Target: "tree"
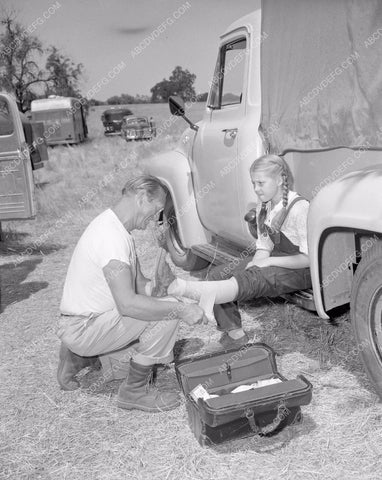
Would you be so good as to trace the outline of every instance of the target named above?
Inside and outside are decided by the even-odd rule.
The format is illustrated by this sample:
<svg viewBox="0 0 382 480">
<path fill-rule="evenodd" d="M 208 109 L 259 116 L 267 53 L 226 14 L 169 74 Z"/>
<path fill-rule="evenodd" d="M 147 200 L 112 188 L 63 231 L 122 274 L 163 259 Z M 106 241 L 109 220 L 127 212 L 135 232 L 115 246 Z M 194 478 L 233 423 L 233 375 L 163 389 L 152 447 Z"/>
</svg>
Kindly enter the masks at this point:
<svg viewBox="0 0 382 480">
<path fill-rule="evenodd" d="M 106 104 L 106 102 L 92 98 L 88 100 L 89 107 L 97 106 L 101 106 Z"/>
<path fill-rule="evenodd" d="M 54 94 L 68 96 L 80 97 L 78 84 L 83 72 L 83 64 L 75 65 L 70 58 L 60 53 L 58 49 L 52 46 L 46 51 L 49 55 L 44 69 L 39 66 L 39 61 L 46 52 L 40 40 L 29 33 L 28 29 L 16 21 L 14 13 L 1 13 L 0 26 L 3 30 L 0 34 L 0 89 L 14 93 L 22 113 L 30 108 L 30 102 L 37 97 L 36 88 L 37 86 L 41 97 L 42 87 L 45 87 L 45 95 Z"/>
<path fill-rule="evenodd" d="M 130 104 L 135 103 L 134 98 L 134 97 L 128 94 L 121 94 L 120 96 L 116 95 L 113 96 L 108 99 L 107 99 L 106 103 L 110 105 L 119 105 Z"/>
<path fill-rule="evenodd" d="M 13 92 L 19 104 L 21 111 L 26 111 L 29 107 L 30 101 L 37 96 L 32 88 L 38 84 L 46 81 L 45 72 L 41 69 L 36 61 L 44 52 L 41 42 L 38 38 L 27 33 L 27 30 L 19 23 L 15 21 L 12 14 L 8 13 L 0 20 L 0 24 L 4 31 L 0 36 L 0 88 L 9 92 Z"/>
<path fill-rule="evenodd" d="M 196 96 L 196 100 L 199 102 L 206 102 L 208 97 L 208 92 L 204 92 L 204 93 L 199 94 Z"/>
<path fill-rule="evenodd" d="M 131 95 L 127 94 L 121 94 L 120 96 L 116 95 L 113 96 L 107 99 L 106 103 L 110 105 L 123 105 L 128 104 L 145 103 L 149 103 L 150 99 L 148 96 L 142 95 L 137 94 L 135 97 Z"/>
<path fill-rule="evenodd" d="M 55 46 L 49 46 L 48 51 L 49 55 L 46 62 L 46 68 L 48 75 L 46 83 L 46 95 L 54 94 L 57 95 L 71 97 L 80 97 L 79 82 L 83 74 L 83 65 L 80 63 L 76 65 L 69 57 L 64 55 Z"/>
<path fill-rule="evenodd" d="M 152 102 L 166 102 L 171 95 L 178 95 L 185 101 L 189 101 L 195 99 L 194 81 L 195 83 L 196 76 L 187 70 L 183 70 L 181 66 L 176 66 L 168 80 L 164 79 L 149 90 L 153 96 L 151 98 Z"/>
<path fill-rule="evenodd" d="M 120 99 L 121 98 L 117 95 L 114 95 L 106 100 L 106 103 L 110 105 L 117 105 L 121 104 Z"/>
<path fill-rule="evenodd" d="M 162 81 L 158 83 L 153 87 L 152 87 L 150 91 L 152 95 L 151 99 L 153 103 L 166 102 L 171 95 L 175 95 L 177 92 L 176 88 L 173 86 L 169 80 L 163 79 Z"/>
<path fill-rule="evenodd" d="M 196 79 L 196 75 L 190 73 L 187 69 L 183 70 L 180 66 L 176 66 L 168 80 L 175 86 L 177 94 L 182 97 L 184 101 L 189 101 L 195 98 L 195 91 L 193 86 Z"/>
</svg>

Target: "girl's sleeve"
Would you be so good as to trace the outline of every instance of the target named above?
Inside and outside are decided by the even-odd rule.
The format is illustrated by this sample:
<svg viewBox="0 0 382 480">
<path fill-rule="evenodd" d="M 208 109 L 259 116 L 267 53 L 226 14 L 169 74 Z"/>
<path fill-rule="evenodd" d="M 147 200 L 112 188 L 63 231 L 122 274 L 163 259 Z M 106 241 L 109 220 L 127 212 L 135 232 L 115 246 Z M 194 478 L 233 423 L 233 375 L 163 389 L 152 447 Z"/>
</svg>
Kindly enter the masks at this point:
<svg viewBox="0 0 382 480">
<path fill-rule="evenodd" d="M 300 252 L 304 254 L 308 255 L 307 232 L 307 220 L 309 208 L 309 203 L 306 201 L 299 201 L 292 210 L 296 209 L 295 210 L 295 225 L 297 237 L 298 245 Z"/>
<path fill-rule="evenodd" d="M 258 232 L 258 237 L 256 241 L 256 250 L 265 250 L 270 252 L 274 249 L 274 245 L 272 241 L 269 236 L 264 234 L 265 235 L 260 234 L 259 229 Z"/>
</svg>

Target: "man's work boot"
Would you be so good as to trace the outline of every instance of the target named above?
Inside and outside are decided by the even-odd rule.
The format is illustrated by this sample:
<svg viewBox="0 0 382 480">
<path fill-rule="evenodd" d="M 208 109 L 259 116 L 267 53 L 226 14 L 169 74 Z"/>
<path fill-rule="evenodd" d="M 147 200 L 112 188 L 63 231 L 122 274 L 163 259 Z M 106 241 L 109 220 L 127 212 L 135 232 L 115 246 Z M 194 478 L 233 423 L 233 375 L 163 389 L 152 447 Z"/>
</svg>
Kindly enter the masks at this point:
<svg viewBox="0 0 382 480">
<path fill-rule="evenodd" d="M 129 373 L 126 379 L 122 383 L 119 388 L 117 400 L 117 406 L 126 409 L 137 409 L 149 412 L 159 412 L 173 409 L 180 405 L 180 400 L 178 394 L 169 392 L 161 392 L 154 388 L 149 389 L 149 380 L 153 366 L 146 366 L 135 363 L 132 359 L 130 363 Z"/>
<path fill-rule="evenodd" d="M 100 363 L 98 357 L 82 357 L 72 352 L 62 342 L 61 344 L 59 354 L 59 361 L 57 373 L 57 379 L 59 384 L 63 390 L 70 391 L 78 389 L 80 385 L 78 381 L 73 377 L 84 368 L 90 366 L 94 367 L 96 369 L 100 369 Z"/>
</svg>

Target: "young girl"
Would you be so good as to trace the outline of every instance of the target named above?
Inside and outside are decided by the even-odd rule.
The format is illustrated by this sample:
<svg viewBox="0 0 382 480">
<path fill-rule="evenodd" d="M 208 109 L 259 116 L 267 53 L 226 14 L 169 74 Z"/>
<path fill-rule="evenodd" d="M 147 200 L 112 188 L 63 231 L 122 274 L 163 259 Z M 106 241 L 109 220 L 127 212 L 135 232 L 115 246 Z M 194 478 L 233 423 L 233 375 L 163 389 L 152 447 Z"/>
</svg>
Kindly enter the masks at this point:
<svg viewBox="0 0 382 480">
<path fill-rule="evenodd" d="M 307 245 L 307 218 L 309 203 L 292 190 L 293 179 L 289 168 L 283 158 L 275 155 L 264 155 L 254 161 L 250 169 L 251 178 L 255 192 L 259 200 L 256 210 L 257 229 L 256 251 L 252 261 L 243 262 L 226 275 L 230 279 L 214 281 L 185 281 L 177 278 L 169 287 L 168 294 L 184 296 L 198 300 L 208 297 L 211 303 L 222 304 L 236 300 L 243 301 L 263 296 L 272 297 L 311 287 L 311 283 Z M 237 322 L 227 330 L 224 338 L 220 342 L 230 347 L 229 339 L 233 345 L 237 345 L 249 339 L 241 327 L 241 322 Z M 211 316 L 212 312 L 205 311 L 207 316 Z M 214 274 L 215 279 L 220 278 Z"/>
</svg>

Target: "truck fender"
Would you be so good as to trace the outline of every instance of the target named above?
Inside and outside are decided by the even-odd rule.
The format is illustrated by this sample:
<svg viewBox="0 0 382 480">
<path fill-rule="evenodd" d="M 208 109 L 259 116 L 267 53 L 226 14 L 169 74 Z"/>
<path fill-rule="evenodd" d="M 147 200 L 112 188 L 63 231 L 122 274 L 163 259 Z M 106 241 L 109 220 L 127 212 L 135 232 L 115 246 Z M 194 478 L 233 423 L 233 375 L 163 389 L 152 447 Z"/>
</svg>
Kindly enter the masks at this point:
<svg viewBox="0 0 382 480">
<path fill-rule="evenodd" d="M 382 165 L 374 165 L 348 174 L 323 188 L 311 202 L 308 217 L 308 245 L 313 289 L 317 313 L 323 318 L 329 318 L 325 311 L 350 301 L 354 264 L 358 263 L 362 254 L 378 241 L 382 233 Z M 356 235 L 363 240 L 357 243 Z"/>
<path fill-rule="evenodd" d="M 198 214 L 192 178 L 192 173 L 187 159 L 181 152 L 174 150 L 149 159 L 143 165 L 144 172 L 157 178 L 166 186 L 171 196 L 174 206 L 177 218 L 178 231 L 181 240 L 184 247 L 190 248 L 194 245 L 209 243 L 210 236 L 207 230 L 203 227 Z"/>
</svg>

